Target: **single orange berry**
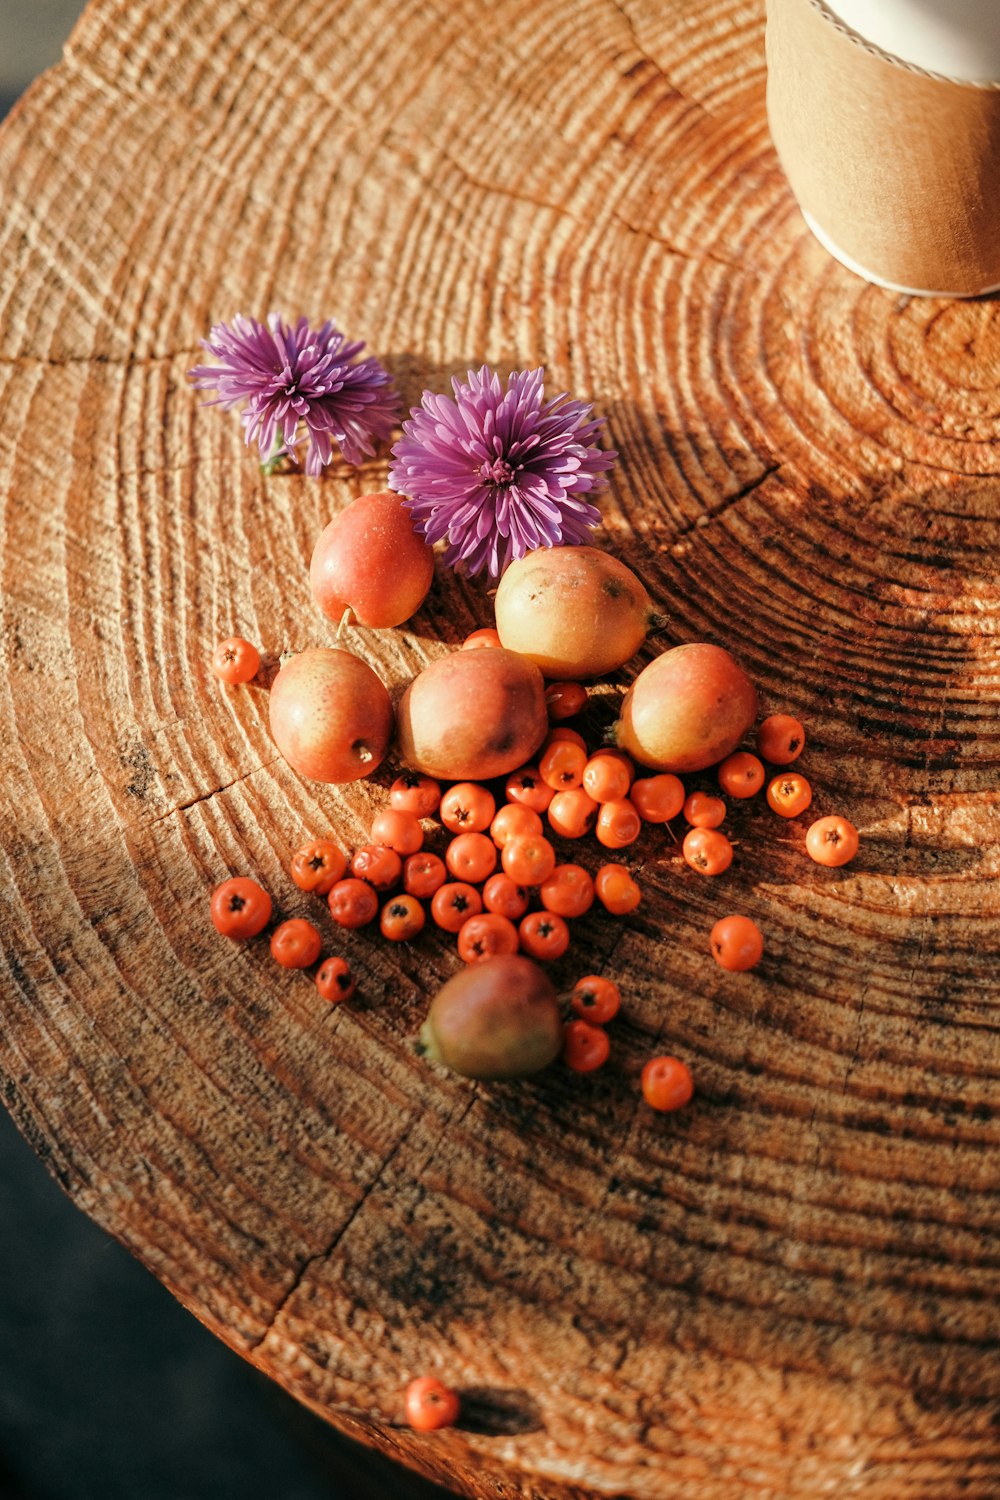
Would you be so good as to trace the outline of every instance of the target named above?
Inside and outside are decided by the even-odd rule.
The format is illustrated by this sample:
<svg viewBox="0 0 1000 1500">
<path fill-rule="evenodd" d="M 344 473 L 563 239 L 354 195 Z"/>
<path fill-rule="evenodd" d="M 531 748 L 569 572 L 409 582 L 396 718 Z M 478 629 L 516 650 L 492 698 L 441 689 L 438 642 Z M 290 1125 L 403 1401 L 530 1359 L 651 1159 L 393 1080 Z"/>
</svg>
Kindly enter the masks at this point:
<svg viewBox="0 0 1000 1500">
<path fill-rule="evenodd" d="M 403 888 L 407 894 L 424 899 L 430 899 L 446 881 L 448 874 L 444 861 L 437 855 L 429 851 L 423 850 L 407 857 L 403 865 Z"/>
<path fill-rule="evenodd" d="M 451 933 L 459 932 L 464 923 L 482 911 L 482 898 L 473 885 L 460 881 L 443 884 L 434 894 L 431 901 L 431 915 L 437 926 Z"/>
<path fill-rule="evenodd" d="M 587 690 L 581 683 L 570 681 L 555 682 L 547 688 L 545 695 L 547 709 L 550 720 L 558 721 L 575 716 L 585 708 L 588 700 Z"/>
<path fill-rule="evenodd" d="M 460 833 L 451 840 L 445 852 L 445 861 L 449 871 L 456 880 L 477 884 L 487 879 L 496 868 L 497 856 L 496 846 L 486 834 L 478 832 Z"/>
<path fill-rule="evenodd" d="M 347 878 L 335 883 L 328 894 L 327 901 L 332 918 L 338 925 L 350 929 L 355 929 L 366 925 L 374 919 L 378 911 L 378 896 L 374 888 L 364 880 L 357 878 Z"/>
<path fill-rule="evenodd" d="M 617 1015 L 621 1004 L 620 990 L 614 982 L 602 976 L 591 975 L 579 980 L 574 987 L 570 997 L 570 1004 L 577 1016 L 590 1022 L 603 1025 Z"/>
<path fill-rule="evenodd" d="M 542 780 L 555 791 L 571 790 L 580 786 L 588 758 L 584 748 L 567 739 L 559 739 L 553 741 L 539 758 L 539 772 Z"/>
<path fill-rule="evenodd" d="M 238 941 L 245 941 L 259 934 L 269 922 L 272 912 L 272 902 L 270 896 L 258 883 L 247 877 L 233 877 L 224 881 L 213 890 L 210 905 L 210 913 L 213 924 L 221 934 Z"/>
<path fill-rule="evenodd" d="M 726 835 L 716 829 L 696 827 L 689 829 L 682 843 L 682 855 L 691 868 L 706 876 L 716 876 L 728 869 L 733 859 L 733 847 Z"/>
<path fill-rule="evenodd" d="M 812 790 L 809 782 L 801 772 L 793 771 L 784 771 L 775 776 L 768 785 L 765 798 L 773 811 L 786 818 L 794 818 L 809 808 L 812 801 Z"/>
<path fill-rule="evenodd" d="M 693 1080 L 689 1068 L 679 1059 L 669 1056 L 659 1056 L 648 1061 L 641 1072 L 641 1088 L 645 1100 L 656 1111 L 667 1112 L 680 1108 L 689 1102 L 693 1093 Z"/>
<path fill-rule="evenodd" d="M 424 835 L 419 819 L 412 813 L 390 807 L 379 812 L 373 820 L 370 831 L 372 843 L 394 850 L 402 859 L 421 850 Z"/>
<path fill-rule="evenodd" d="M 724 759 L 717 769 L 718 781 L 723 790 L 735 798 L 744 799 L 755 795 L 763 786 L 766 774 L 763 764 L 757 756 L 745 751 L 737 751 Z"/>
<path fill-rule="evenodd" d="M 839 867 L 849 862 L 857 852 L 859 845 L 859 835 L 855 826 L 847 819 L 838 815 L 831 815 L 818 820 L 811 825 L 806 834 L 806 850 L 815 862 L 830 867 Z"/>
<path fill-rule="evenodd" d="M 518 802 L 509 802 L 498 810 L 489 827 L 489 833 L 492 840 L 501 850 L 511 837 L 522 836 L 537 836 L 543 834 L 543 824 L 540 815 L 530 807 Z"/>
<path fill-rule="evenodd" d="M 462 641 L 460 649 L 500 648 L 502 644 L 498 633 L 495 628 L 485 627 L 473 631 Z"/>
<path fill-rule="evenodd" d="M 312 923 L 303 918 L 292 918 L 281 923 L 273 932 L 270 942 L 271 955 L 282 967 L 299 969 L 309 967 L 319 958 L 322 945 L 320 933 Z"/>
<path fill-rule="evenodd" d="M 423 929 L 426 920 L 423 908 L 414 896 L 407 894 L 401 894 L 391 898 L 383 905 L 380 916 L 380 928 L 383 935 L 391 941 L 400 942 L 409 941 Z"/>
<path fill-rule="evenodd" d="M 628 797 L 616 800 L 610 800 L 603 803 L 598 814 L 595 831 L 598 841 L 606 847 L 615 849 L 625 847 L 635 841 L 641 831 L 642 821 L 636 809 Z"/>
<path fill-rule="evenodd" d="M 402 873 L 402 860 L 395 850 L 383 845 L 369 844 L 361 847 L 354 852 L 350 862 L 350 868 L 352 876 L 367 883 L 377 891 L 386 892 L 398 884 Z"/>
<path fill-rule="evenodd" d="M 558 725 L 550 730 L 542 744 L 541 753 L 547 751 L 554 742 L 564 740 L 575 744 L 580 748 L 586 751 L 586 743 L 583 736 L 577 731 L 563 725 Z"/>
<path fill-rule="evenodd" d="M 539 891 L 540 898 L 545 909 L 566 918 L 576 918 L 586 913 L 592 905 L 595 897 L 594 882 L 588 871 L 578 864 L 566 863 L 555 867 L 548 879 L 541 884 Z"/>
<path fill-rule="evenodd" d="M 569 927 L 562 916 L 548 910 L 532 912 L 523 918 L 518 927 L 519 940 L 522 951 L 539 960 L 553 960 L 565 954 L 570 942 Z"/>
<path fill-rule="evenodd" d="M 464 922 L 459 931 L 457 945 L 459 955 L 464 962 L 471 965 L 499 956 L 517 953 L 519 947 L 518 932 L 512 921 L 500 914 L 489 912 L 480 912 Z"/>
<path fill-rule="evenodd" d="M 519 885 L 504 872 L 497 872 L 486 881 L 482 894 L 483 903 L 487 910 L 516 922 L 525 914 L 529 905 L 529 893 L 526 887 Z"/>
<path fill-rule="evenodd" d="M 609 863 L 600 867 L 594 878 L 595 890 L 599 900 L 609 913 L 616 915 L 624 915 L 635 909 L 639 904 L 641 897 L 640 888 L 624 865 L 613 863 Z"/>
<path fill-rule="evenodd" d="M 521 835 L 508 840 L 501 852 L 501 861 L 505 872 L 518 884 L 526 886 L 541 885 L 551 875 L 556 863 L 555 851 L 551 843 L 542 835 Z"/>
<path fill-rule="evenodd" d="M 411 813 L 418 818 L 430 817 L 436 812 L 441 798 L 441 792 L 438 782 L 432 778 L 413 771 L 404 771 L 392 784 L 389 791 L 390 806 L 395 809 Z"/>
<path fill-rule="evenodd" d="M 771 764 L 780 765 L 790 764 L 800 755 L 805 744 L 805 731 L 801 722 L 789 714 L 777 714 L 766 717 L 757 730 L 756 743 L 760 755 Z"/>
<path fill-rule="evenodd" d="M 407 1388 L 404 1401 L 407 1422 L 415 1430 L 425 1432 L 437 1430 L 454 1425 L 460 1411 L 460 1403 L 458 1395 L 435 1377 L 427 1376 L 413 1380 Z"/>
<path fill-rule="evenodd" d="M 505 794 L 508 800 L 528 807 L 541 814 L 545 812 L 555 795 L 554 790 L 542 781 L 537 767 L 528 765 L 512 773 L 508 778 L 505 785 Z"/>
<path fill-rule="evenodd" d="M 693 827 L 718 828 L 726 817 L 726 805 L 722 798 L 696 790 L 685 799 L 683 806 L 685 820 Z"/>
<path fill-rule="evenodd" d="M 322 998 L 332 1003 L 337 1003 L 348 1000 L 353 996 L 356 987 L 349 965 L 341 956 L 331 956 L 324 960 L 317 971 L 315 978 L 317 988 Z"/>
<path fill-rule="evenodd" d="M 221 680 L 230 685 L 244 684 L 252 680 L 256 675 L 260 666 L 260 655 L 258 650 L 253 644 L 241 637 L 232 637 L 218 643 L 213 650 L 211 662 L 213 672 Z"/>
<path fill-rule="evenodd" d="M 565 1023 L 564 1032 L 563 1058 L 569 1068 L 576 1072 L 591 1072 L 601 1067 L 607 1060 L 610 1050 L 610 1041 L 603 1028 L 588 1021 L 577 1018 Z"/>
<path fill-rule="evenodd" d="M 595 753 L 587 762 L 583 771 L 581 784 L 588 794 L 600 804 L 620 800 L 627 796 L 634 778 L 634 768 L 630 759 L 620 751 L 602 750 Z"/>
<path fill-rule="evenodd" d="M 326 896 L 336 881 L 343 878 L 347 869 L 347 857 L 337 845 L 328 840 L 314 840 L 302 846 L 294 853 L 290 865 L 291 878 L 298 889 Z"/>
<path fill-rule="evenodd" d="M 548 823 L 555 833 L 566 838 L 580 838 L 592 831 L 598 816 L 600 804 L 596 803 L 581 786 L 572 790 L 555 793 L 547 809 Z"/>
<path fill-rule="evenodd" d="M 652 777 L 641 778 L 633 782 L 629 795 L 644 822 L 656 824 L 666 823 L 678 815 L 684 806 L 685 790 L 681 779 L 672 773 L 662 773 Z"/>
<path fill-rule="evenodd" d="M 453 833 L 482 832 L 489 828 L 496 806 L 494 796 L 484 787 L 474 782 L 461 782 L 451 787 L 440 799 L 439 816 L 443 825 Z"/>
<path fill-rule="evenodd" d="M 744 972 L 754 968 L 759 962 L 764 952 L 764 940 L 759 928 L 750 918 L 742 915 L 731 915 L 718 920 L 711 930 L 710 947 L 713 956 L 721 967 L 730 972 Z"/>
</svg>

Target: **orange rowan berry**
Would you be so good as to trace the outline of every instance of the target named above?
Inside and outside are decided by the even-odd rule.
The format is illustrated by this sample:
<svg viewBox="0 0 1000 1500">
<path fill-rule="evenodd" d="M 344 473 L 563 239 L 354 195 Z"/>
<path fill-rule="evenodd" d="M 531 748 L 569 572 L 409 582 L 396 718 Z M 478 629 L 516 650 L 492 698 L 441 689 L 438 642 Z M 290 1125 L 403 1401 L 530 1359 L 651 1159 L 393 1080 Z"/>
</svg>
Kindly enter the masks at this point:
<svg viewBox="0 0 1000 1500">
<path fill-rule="evenodd" d="M 445 827 L 455 833 L 482 832 L 489 828 L 496 806 L 494 797 L 487 788 L 472 782 L 462 782 L 453 786 L 442 795 L 439 808 L 439 817 Z"/>
<path fill-rule="evenodd" d="M 552 801 L 555 794 L 554 790 L 542 781 L 537 766 L 527 765 L 512 773 L 508 778 L 505 785 L 505 794 L 509 801 L 524 805 L 539 813 L 544 813 Z"/>
<path fill-rule="evenodd" d="M 501 850 L 511 837 L 524 836 L 537 836 L 543 834 L 543 824 L 540 815 L 530 807 L 518 802 L 509 802 L 498 810 L 489 827 L 489 833 L 492 840 Z"/>
<path fill-rule="evenodd" d="M 742 915 L 731 915 L 720 919 L 713 926 L 710 939 L 710 949 L 719 966 L 730 972 L 744 972 L 754 968 L 759 962 L 764 952 L 764 940 L 759 928 L 750 918 Z"/>
<path fill-rule="evenodd" d="M 445 852 L 445 862 L 450 873 L 458 880 L 476 884 L 486 880 L 496 868 L 497 856 L 496 846 L 486 834 L 478 832 L 469 832 L 457 835 L 450 842 Z"/>
<path fill-rule="evenodd" d="M 689 830 L 682 843 L 682 855 L 691 868 L 706 876 L 717 876 L 729 868 L 733 857 L 733 849 L 729 839 L 717 829 L 694 827 Z"/>
<path fill-rule="evenodd" d="M 688 1103 L 693 1093 L 693 1079 L 688 1067 L 679 1059 L 669 1056 L 659 1056 L 648 1061 L 642 1070 L 641 1087 L 645 1100 L 656 1111 L 667 1112 L 680 1108 Z"/>
<path fill-rule="evenodd" d="M 419 819 L 412 813 L 390 807 L 380 811 L 372 821 L 370 835 L 373 843 L 393 850 L 402 858 L 414 854 L 422 847 L 424 834 Z"/>
<path fill-rule="evenodd" d="M 378 911 L 378 896 L 374 888 L 362 879 L 349 877 L 335 883 L 328 894 L 327 901 L 332 918 L 338 925 L 350 929 L 355 929 L 366 925 L 374 919 Z"/>
<path fill-rule="evenodd" d="M 462 641 L 460 649 L 469 650 L 469 649 L 500 648 L 502 644 L 499 634 L 495 628 L 485 627 L 473 631 Z"/>
<path fill-rule="evenodd" d="M 213 672 L 221 680 L 230 685 L 244 684 L 252 680 L 256 675 L 260 666 L 260 655 L 258 650 L 253 644 L 241 637 L 232 637 L 219 642 L 213 650 L 211 662 Z"/>
<path fill-rule="evenodd" d="M 628 794 L 634 778 L 634 768 L 630 759 L 621 752 L 610 750 L 599 750 L 587 761 L 582 774 L 581 783 L 585 791 L 599 804 L 624 799 Z"/>
<path fill-rule="evenodd" d="M 501 861 L 505 872 L 518 884 L 526 886 L 541 885 L 551 874 L 555 867 L 556 857 L 553 845 L 543 836 L 521 836 L 510 839 L 501 850 Z"/>
<path fill-rule="evenodd" d="M 336 881 L 343 878 L 347 869 L 347 857 L 339 847 L 330 840 L 313 840 L 299 848 L 293 855 L 290 865 L 291 878 L 298 889 L 326 896 Z"/>
<path fill-rule="evenodd" d="M 399 882 L 402 871 L 402 860 L 395 850 L 383 845 L 369 844 L 361 847 L 354 852 L 350 862 L 350 868 L 352 876 L 367 883 L 377 891 L 386 892 Z"/>
<path fill-rule="evenodd" d="M 610 1041 L 603 1028 L 588 1021 L 577 1018 L 565 1023 L 563 1032 L 564 1036 L 563 1057 L 568 1067 L 576 1072 L 591 1072 L 602 1066 L 607 1060 L 610 1050 Z"/>
<path fill-rule="evenodd" d="M 457 944 L 459 955 L 466 964 L 473 964 L 502 955 L 518 953 L 519 944 L 517 927 L 507 918 L 494 912 L 481 912 L 469 918 L 459 930 Z"/>
<path fill-rule="evenodd" d="M 559 792 L 554 795 L 547 809 L 548 822 L 553 831 L 563 837 L 576 839 L 584 836 L 592 830 L 597 820 L 600 804 L 596 803 L 581 786 L 572 790 Z"/>
<path fill-rule="evenodd" d="M 655 824 L 666 823 L 678 815 L 684 805 L 685 790 L 680 778 L 671 773 L 662 773 L 652 777 L 641 778 L 634 781 L 629 793 L 630 799 L 636 807 L 643 821 Z"/>
<path fill-rule="evenodd" d="M 587 976 L 576 983 L 570 997 L 571 1007 L 579 1017 L 593 1023 L 602 1025 L 614 1018 L 620 1009 L 621 1000 L 619 988 L 614 982 L 602 976 Z"/>
<path fill-rule="evenodd" d="M 802 772 L 792 771 L 783 771 L 773 778 L 768 785 L 765 798 L 773 811 L 786 818 L 794 818 L 809 808 L 812 801 L 812 792 L 810 784 Z"/>
<path fill-rule="evenodd" d="M 855 826 L 847 819 L 837 814 L 821 818 L 812 824 L 806 833 L 806 849 L 811 858 L 817 863 L 830 867 L 839 867 L 849 862 L 857 852 L 859 845 L 859 835 Z"/>
<path fill-rule="evenodd" d="M 517 921 L 525 914 L 529 905 L 529 893 L 527 888 L 517 884 L 506 872 L 497 872 L 486 881 L 482 894 L 483 903 L 487 910 L 503 916 L 512 921 Z"/>
<path fill-rule="evenodd" d="M 406 894 L 428 900 L 447 881 L 448 873 L 444 861 L 437 855 L 429 851 L 423 850 L 407 857 L 403 865 L 403 887 Z"/>
<path fill-rule="evenodd" d="M 735 798 L 744 799 L 755 795 L 763 786 L 766 774 L 763 764 L 757 756 L 745 751 L 737 751 L 725 758 L 717 768 L 717 778 L 722 789 Z"/>
<path fill-rule="evenodd" d="M 576 918 L 586 913 L 592 905 L 595 897 L 594 882 L 588 871 L 578 864 L 566 863 L 555 867 L 551 874 L 540 886 L 539 895 L 545 909 L 566 918 Z"/>
<path fill-rule="evenodd" d="M 390 806 L 395 809 L 411 813 L 418 818 L 431 817 L 437 810 L 441 795 L 440 787 L 437 780 L 413 771 L 404 771 L 392 784 L 389 791 Z"/>
<path fill-rule="evenodd" d="M 296 969 L 310 967 L 319 957 L 322 945 L 321 935 L 312 923 L 303 918 L 292 918 L 281 923 L 273 932 L 270 942 L 270 951 L 273 958 L 283 967 Z"/>
<path fill-rule="evenodd" d="M 474 886 L 460 881 L 443 884 L 434 894 L 431 901 L 431 915 L 435 923 L 446 932 L 458 933 L 465 922 L 482 911 L 482 898 Z"/>
<path fill-rule="evenodd" d="M 391 941 L 400 942 L 409 940 L 418 934 L 424 927 L 426 918 L 423 908 L 418 900 L 413 896 L 405 893 L 393 897 L 383 905 L 380 915 L 380 928 L 383 935 Z"/>
<path fill-rule="evenodd" d="M 210 913 L 213 924 L 220 933 L 235 940 L 244 941 L 259 934 L 269 922 L 272 912 L 272 902 L 270 896 L 258 883 L 247 877 L 238 876 L 227 879 L 214 889 L 210 902 Z"/>
<path fill-rule="evenodd" d="M 532 957 L 541 960 L 553 960 L 563 955 L 570 944 L 570 932 L 566 922 L 562 916 L 549 910 L 530 912 L 520 922 L 518 932 L 521 949 Z"/>
<path fill-rule="evenodd" d="M 726 813 L 726 805 L 722 798 L 699 791 L 694 791 L 686 799 L 683 805 L 683 811 L 686 821 L 694 827 L 717 828 L 724 821 Z"/>
<path fill-rule="evenodd" d="M 316 973 L 315 980 L 316 986 L 322 998 L 332 1003 L 337 1003 L 348 1000 L 353 996 L 356 987 L 350 968 L 345 959 L 339 956 L 330 956 L 323 961 Z"/>
<path fill-rule="evenodd" d="M 569 740 L 560 739 L 554 741 L 541 755 L 539 761 L 539 772 L 543 781 L 556 791 L 571 790 L 580 786 L 588 757 L 585 749 Z"/>
<path fill-rule="evenodd" d="M 581 683 L 570 681 L 562 681 L 551 684 L 547 689 L 545 694 L 547 710 L 550 720 L 558 721 L 575 716 L 585 708 L 588 700 L 587 690 Z"/>
<path fill-rule="evenodd" d="M 641 898 L 640 888 L 624 865 L 613 863 L 608 863 L 600 867 L 594 878 L 595 890 L 598 898 L 608 912 L 615 915 L 623 915 L 629 913 L 639 905 Z"/>
<path fill-rule="evenodd" d="M 766 717 L 757 730 L 756 742 L 759 753 L 766 761 L 776 765 L 789 765 L 801 754 L 806 739 L 804 727 L 799 720 L 789 714 L 777 714 Z"/>
<path fill-rule="evenodd" d="M 415 1430 L 425 1432 L 442 1429 L 454 1424 L 459 1414 L 460 1404 L 458 1395 L 435 1377 L 426 1376 L 413 1380 L 407 1388 L 404 1400 L 407 1423 Z"/>
<path fill-rule="evenodd" d="M 628 797 L 623 799 L 606 801 L 600 806 L 595 829 L 596 836 L 599 842 L 606 847 L 615 849 L 625 847 L 635 841 L 641 831 L 642 821 L 637 810 Z"/>
</svg>

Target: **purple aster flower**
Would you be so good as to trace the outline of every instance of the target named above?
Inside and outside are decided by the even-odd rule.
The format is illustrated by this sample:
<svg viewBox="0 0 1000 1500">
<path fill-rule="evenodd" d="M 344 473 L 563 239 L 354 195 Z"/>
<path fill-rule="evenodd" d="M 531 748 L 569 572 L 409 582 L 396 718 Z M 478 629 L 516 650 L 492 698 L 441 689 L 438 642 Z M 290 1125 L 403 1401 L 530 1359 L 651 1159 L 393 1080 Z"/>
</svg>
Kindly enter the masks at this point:
<svg viewBox="0 0 1000 1500">
<path fill-rule="evenodd" d="M 539 547 L 586 542 L 589 530 L 600 522 L 600 511 L 584 497 L 598 486 L 601 474 L 612 467 L 618 455 L 596 446 L 604 421 L 591 415 L 592 407 L 561 394 L 545 402 L 542 368 L 511 374 L 504 390 L 497 375 L 484 365 L 478 373 L 469 370 L 467 385 L 453 378 L 454 400 L 425 390 L 420 407 L 413 409 L 394 448 L 388 483 L 403 496 L 417 529 L 430 543 L 447 539 L 446 560 L 451 566 L 463 561 L 472 575 L 486 568 L 494 578 L 525 552 Z"/>
<path fill-rule="evenodd" d="M 374 357 L 353 362 L 364 346 L 361 342 L 348 343 L 329 320 L 314 332 L 304 317 L 292 328 L 273 312 L 266 325 L 238 314 L 231 325 L 217 323 L 201 345 L 221 362 L 217 365 L 198 365 L 188 375 L 200 388 L 213 388 L 220 392 L 213 403 L 231 407 L 245 402 L 241 417 L 248 445 L 256 439 L 263 460 L 275 456 L 274 450 L 293 452 L 303 423 L 309 440 L 305 469 L 315 477 L 331 459 L 334 442 L 348 462 L 356 465 L 374 453 L 373 439 L 389 439 L 398 417 L 398 403 L 389 374 Z"/>
</svg>

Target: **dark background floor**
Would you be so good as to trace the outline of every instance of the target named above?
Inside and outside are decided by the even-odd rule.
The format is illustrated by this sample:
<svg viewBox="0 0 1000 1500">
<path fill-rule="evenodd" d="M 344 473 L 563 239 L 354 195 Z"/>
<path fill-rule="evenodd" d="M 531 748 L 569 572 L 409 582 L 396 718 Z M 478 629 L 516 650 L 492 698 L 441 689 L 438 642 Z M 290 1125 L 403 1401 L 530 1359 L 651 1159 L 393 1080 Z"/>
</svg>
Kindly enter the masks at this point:
<svg viewBox="0 0 1000 1500">
<path fill-rule="evenodd" d="M 129 1254 L 77 1211 L 47 1174 L 0 1106 L 0 1500 L 384 1500 L 431 1500 L 445 1494 L 350 1444 L 222 1345 L 173 1299 Z M 0 118 L 39 72 L 56 61 L 81 8 L 78 0 L 0 0 Z"/>
<path fill-rule="evenodd" d="M 71 1205 L 0 1108 L 0 1500 L 385 1500 L 434 1500 L 445 1493 L 349 1443 L 226 1348 L 181 1307 L 137 1261 Z"/>
</svg>

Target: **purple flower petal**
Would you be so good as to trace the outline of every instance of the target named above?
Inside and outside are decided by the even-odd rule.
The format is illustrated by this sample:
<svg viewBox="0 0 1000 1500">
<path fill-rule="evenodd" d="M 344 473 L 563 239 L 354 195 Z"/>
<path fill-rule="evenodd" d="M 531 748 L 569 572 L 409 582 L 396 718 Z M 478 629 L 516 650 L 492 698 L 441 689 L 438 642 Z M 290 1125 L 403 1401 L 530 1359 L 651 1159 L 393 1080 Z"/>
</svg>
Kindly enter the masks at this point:
<svg viewBox="0 0 1000 1500">
<path fill-rule="evenodd" d="M 263 460 L 270 454 L 278 437 L 289 452 L 307 438 L 306 473 L 317 476 L 332 459 L 334 442 L 348 462 L 356 465 L 375 452 L 374 442 L 391 437 L 400 410 L 390 375 L 373 356 L 354 363 L 364 346 L 362 342 L 348 342 L 329 320 L 314 331 L 302 317 L 292 329 L 276 314 L 271 314 L 266 325 L 238 314 L 231 325 L 219 322 L 202 345 L 219 363 L 195 366 L 188 374 L 197 387 L 217 390 L 213 404 L 245 406 L 242 417 L 247 445 L 257 441 Z"/>
<path fill-rule="evenodd" d="M 582 543 L 601 517 L 595 506 L 579 497 L 595 489 L 618 456 L 597 446 L 604 420 L 592 417 L 592 408 L 562 393 L 545 403 L 542 368 L 512 373 L 505 387 L 486 365 L 468 373 L 467 384 L 453 378 L 454 399 L 425 390 L 420 407 L 413 409 L 392 452 L 389 485 L 403 495 L 417 530 L 430 542 L 447 539 L 446 561 L 453 565 L 461 561 L 473 575 L 485 569 L 496 578 L 510 562 L 539 546 Z"/>
</svg>

